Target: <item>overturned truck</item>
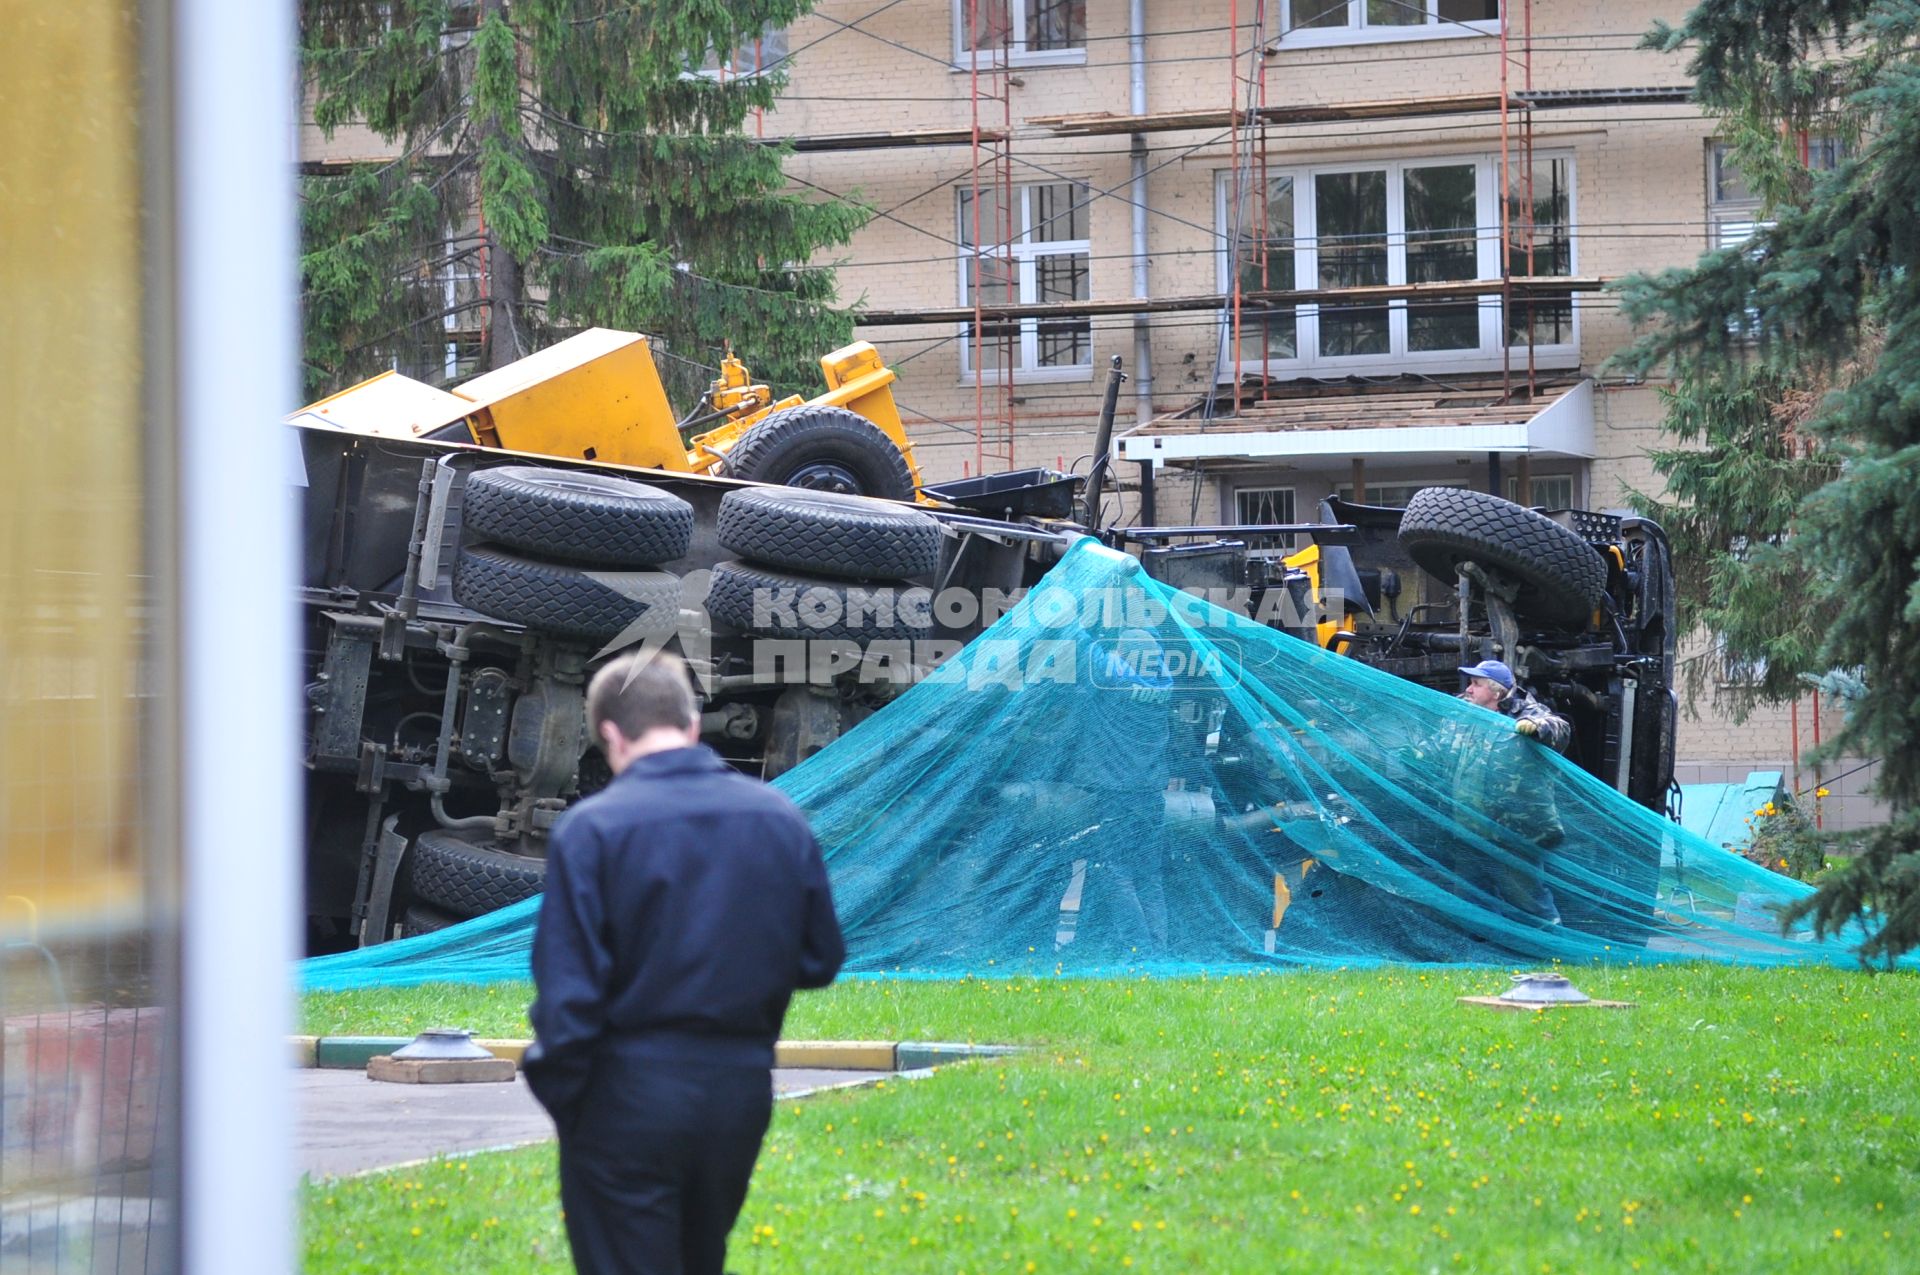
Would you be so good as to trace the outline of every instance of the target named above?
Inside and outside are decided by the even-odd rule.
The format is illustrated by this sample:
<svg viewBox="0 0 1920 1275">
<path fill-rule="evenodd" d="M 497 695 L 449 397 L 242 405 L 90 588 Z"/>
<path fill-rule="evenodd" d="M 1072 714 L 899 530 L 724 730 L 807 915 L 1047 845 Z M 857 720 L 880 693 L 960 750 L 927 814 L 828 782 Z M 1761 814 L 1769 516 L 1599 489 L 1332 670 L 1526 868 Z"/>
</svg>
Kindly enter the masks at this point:
<svg viewBox="0 0 1920 1275">
<path fill-rule="evenodd" d="M 388 373 L 293 413 L 303 503 L 308 785 L 306 866 L 310 948 L 320 952 L 433 930 L 536 894 L 544 877 L 545 838 L 565 807 L 610 778 L 585 729 L 583 688 L 597 662 L 642 643 L 683 655 L 701 685 L 703 737 L 740 768 L 772 778 L 820 750 L 981 628 L 981 616 L 933 609 L 934 590 L 1013 593 L 1055 561 L 1068 536 L 1044 521 L 995 522 L 925 497 L 889 386 L 895 375 L 864 342 L 822 357 L 823 395 L 777 399 L 730 356 L 702 404 L 681 421 L 671 415 L 644 336 L 595 329 L 447 392 Z"/>
<path fill-rule="evenodd" d="M 374 412 L 296 413 L 304 528 L 308 804 L 306 862 L 310 949 L 321 952 L 425 933 L 533 896 L 543 885 L 547 837 L 561 812 L 611 778 L 585 727 L 584 684 L 601 661 L 639 644 L 685 657 L 702 691 L 701 736 L 739 768 L 771 779 L 820 751 L 990 624 L 1002 600 L 1033 584 L 1088 530 L 1141 555 L 1148 573 L 1184 589 L 1232 588 L 1250 616 L 1413 681 L 1455 690 L 1458 664 L 1500 656 L 1576 725 L 1572 760 L 1647 806 L 1666 805 L 1673 773 L 1673 590 L 1665 540 L 1653 523 L 1574 511 L 1535 512 L 1459 488 L 1426 489 L 1404 510 L 1328 502 L 1315 525 L 1245 528 L 1091 528 L 1073 476 L 1036 470 L 920 489 L 913 500 L 861 497 L 865 475 L 902 468 L 892 430 L 830 405 L 790 402 L 773 411 L 735 376 L 716 383 L 715 399 L 749 407 L 761 439 L 779 442 L 786 487 L 722 476 L 728 467 L 640 468 L 606 463 L 591 445 L 518 455 L 499 446 L 510 411 L 376 387 Z M 883 379 L 871 369 L 839 390 L 865 412 L 889 421 Z M 1293 533 L 1308 543 L 1285 556 L 1248 551 L 1246 536 Z M 610 437 L 607 418 L 590 414 L 552 438 Z M 511 395 L 539 394 L 542 381 L 508 383 Z M 1609 868 L 1639 881 L 1658 864 Z M 1261 605 L 1277 589 L 1290 605 Z M 721 451 L 754 441 L 749 429 Z"/>
</svg>

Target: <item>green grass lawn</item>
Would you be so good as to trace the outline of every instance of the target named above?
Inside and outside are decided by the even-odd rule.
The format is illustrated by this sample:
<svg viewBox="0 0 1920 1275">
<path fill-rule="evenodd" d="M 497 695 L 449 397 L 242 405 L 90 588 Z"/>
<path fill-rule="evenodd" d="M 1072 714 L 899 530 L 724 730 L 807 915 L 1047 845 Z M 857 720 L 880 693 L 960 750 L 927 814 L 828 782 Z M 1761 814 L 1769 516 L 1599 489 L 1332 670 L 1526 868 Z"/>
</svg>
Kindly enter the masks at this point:
<svg viewBox="0 0 1920 1275">
<path fill-rule="evenodd" d="M 1022 1058 L 947 1066 L 928 1078 L 779 1104 L 728 1264 L 740 1273 L 943 1271 L 1910 1271 L 1920 1267 L 1920 979 L 1906 975 L 1663 967 L 1575 971 L 1589 993 L 1638 1002 L 1636 1010 L 1512 1014 L 1458 1007 L 1455 995 L 1499 991 L 1505 976 L 1491 970 L 1358 971 L 1170 981 L 851 982 L 795 1000 L 789 1037 L 1013 1041 L 1036 1046 Z M 482 1156 L 304 1188 L 306 1270 L 383 1272 L 437 1262 L 478 1270 L 568 1270 L 550 1147 Z M 490 1034 L 521 1034 L 525 987 L 310 996 L 304 1008 L 308 1032 L 400 1032 L 451 1021 Z"/>
</svg>

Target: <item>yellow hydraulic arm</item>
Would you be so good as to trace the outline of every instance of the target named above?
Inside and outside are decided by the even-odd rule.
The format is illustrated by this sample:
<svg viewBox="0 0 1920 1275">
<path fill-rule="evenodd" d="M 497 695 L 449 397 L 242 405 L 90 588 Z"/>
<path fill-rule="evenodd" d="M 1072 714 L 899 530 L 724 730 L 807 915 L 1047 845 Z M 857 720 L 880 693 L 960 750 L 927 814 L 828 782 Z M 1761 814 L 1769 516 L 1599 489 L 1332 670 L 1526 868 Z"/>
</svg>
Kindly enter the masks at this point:
<svg viewBox="0 0 1920 1275">
<path fill-rule="evenodd" d="M 476 444 L 519 452 L 682 472 L 711 473 L 749 429 L 780 409 L 817 405 L 843 407 L 871 421 L 901 452 L 917 488 L 921 477 L 891 389 L 897 376 L 870 342 L 855 342 L 820 359 L 828 392 L 808 400 L 796 395 L 774 402 L 767 386 L 753 383 L 746 367 L 729 352 L 707 398 L 710 408 L 725 415 L 725 422 L 689 440 L 682 440 L 645 336 L 608 329 L 592 329 L 447 391 L 389 371 L 303 408 L 288 419 L 385 437 L 418 437 L 462 421 Z"/>
<path fill-rule="evenodd" d="M 749 429 L 776 411 L 799 406 L 827 405 L 846 408 L 874 423 L 902 453 L 917 491 L 921 476 L 891 388 L 898 374 L 885 363 L 872 343 L 858 342 L 824 356 L 820 362 L 828 393 L 805 400 L 796 395 L 771 403 L 768 386 L 752 384 L 746 367 L 730 353 L 722 361 L 722 376 L 712 383 L 708 401 L 714 409 L 728 412 L 727 422 L 689 440 L 688 463 L 697 472 L 710 472 Z"/>
</svg>

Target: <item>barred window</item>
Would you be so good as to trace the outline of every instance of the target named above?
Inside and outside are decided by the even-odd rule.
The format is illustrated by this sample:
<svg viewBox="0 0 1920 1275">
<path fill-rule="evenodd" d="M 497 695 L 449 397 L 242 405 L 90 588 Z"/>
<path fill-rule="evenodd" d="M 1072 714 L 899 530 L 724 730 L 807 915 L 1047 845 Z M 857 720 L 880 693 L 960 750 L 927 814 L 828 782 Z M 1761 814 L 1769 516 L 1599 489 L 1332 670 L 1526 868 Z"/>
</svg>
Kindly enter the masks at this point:
<svg viewBox="0 0 1920 1275">
<path fill-rule="evenodd" d="M 971 306 L 977 287 L 983 305 L 1083 301 L 1090 298 L 1089 191 L 1084 183 L 1056 182 L 1014 186 L 1007 202 L 996 189 L 958 191 L 959 240 L 966 252 L 961 260 L 960 303 Z M 971 375 L 977 356 L 981 369 L 992 374 L 1046 370 L 1091 368 L 1091 319 L 1083 315 L 986 322 L 977 341 L 972 323 L 962 327 L 962 369 Z"/>
<path fill-rule="evenodd" d="M 982 61 L 1005 59 L 1010 64 L 1084 63 L 1086 55 L 1086 0 L 954 0 L 955 62 L 970 65 L 977 54 Z"/>
</svg>

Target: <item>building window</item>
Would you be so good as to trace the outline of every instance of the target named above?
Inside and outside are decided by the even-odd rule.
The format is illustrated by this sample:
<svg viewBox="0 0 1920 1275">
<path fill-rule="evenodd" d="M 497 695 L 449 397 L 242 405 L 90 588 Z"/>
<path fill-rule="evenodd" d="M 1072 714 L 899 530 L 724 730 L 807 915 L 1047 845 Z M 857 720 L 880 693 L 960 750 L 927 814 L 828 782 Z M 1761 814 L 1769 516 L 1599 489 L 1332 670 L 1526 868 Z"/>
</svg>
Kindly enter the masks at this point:
<svg viewBox="0 0 1920 1275">
<path fill-rule="evenodd" d="M 1088 189 L 1084 183 L 1058 182 L 1015 186 L 1008 202 L 994 189 L 958 191 L 959 240 L 967 252 L 960 260 L 961 305 L 973 305 L 976 286 L 983 304 L 1037 303 L 1090 300 Z M 962 369 L 972 375 L 977 352 L 981 370 L 990 375 L 1003 375 L 1009 367 L 1020 374 L 1083 371 L 1091 367 L 1091 319 L 1082 315 L 985 323 L 977 343 L 972 324 L 962 325 Z"/>
<path fill-rule="evenodd" d="M 1709 146 L 1708 179 L 1709 248 L 1716 249 L 1737 247 L 1774 223 L 1762 218 L 1762 202 L 1739 171 L 1728 145 L 1712 142 Z M 1829 171 L 1847 157 L 1848 150 L 1842 139 L 1817 136 L 1808 138 L 1806 146 L 1806 165 L 1813 172 Z"/>
<path fill-rule="evenodd" d="M 1280 7 L 1282 21 L 1281 48 L 1499 34 L 1500 0 L 1284 0 Z"/>
<path fill-rule="evenodd" d="M 1762 216 L 1762 200 L 1747 184 L 1727 144 L 1709 142 L 1707 169 L 1708 221 L 1708 248 L 1714 250 L 1737 248 L 1749 243 L 1760 231 L 1770 228 L 1775 222 Z M 1839 138 L 1818 136 L 1806 138 L 1806 166 L 1813 172 L 1829 171 L 1848 156 L 1847 145 Z M 1745 312 L 1747 322 L 1730 321 L 1728 331 L 1744 341 L 1758 320 L 1758 310 L 1750 307 Z M 1748 252 L 1759 252 L 1757 245 Z"/>
<path fill-rule="evenodd" d="M 373 355 L 403 375 L 435 385 L 448 385 L 471 375 L 478 370 L 485 304 L 481 266 L 484 244 L 476 210 L 471 209 L 444 228 L 446 237 L 422 253 L 428 258 L 408 272 L 403 285 L 410 321 L 373 347 Z"/>
<path fill-rule="evenodd" d="M 1288 524 L 1296 521 L 1294 488 L 1241 488 L 1234 491 L 1236 525 L 1247 526 Z M 1244 537 L 1250 551 L 1291 552 L 1295 546 L 1295 536 L 1291 534 L 1251 535 Z"/>
<path fill-rule="evenodd" d="M 1747 687 L 1756 686 L 1765 680 L 1769 664 L 1765 657 L 1742 659 L 1733 656 L 1728 650 L 1723 636 L 1714 634 L 1714 655 L 1718 670 L 1718 683 L 1724 687 Z"/>
<path fill-rule="evenodd" d="M 1387 172 L 1379 170 L 1317 174 L 1313 179 L 1318 247 L 1317 287 L 1324 288 L 1382 286 L 1388 283 L 1390 253 L 1387 238 Z M 1321 353 L 1328 357 L 1390 353 L 1389 314 L 1387 306 L 1323 306 L 1319 308 Z"/>
<path fill-rule="evenodd" d="M 789 39 L 787 29 L 779 25 L 769 25 L 758 37 L 744 41 L 731 51 L 710 50 L 698 71 L 701 75 L 722 80 L 764 74 L 775 69 L 786 61 L 789 53 Z"/>
<path fill-rule="evenodd" d="M 1506 479 L 1506 496 L 1508 500 L 1535 508 L 1556 509 L 1569 509 L 1574 507 L 1574 480 L 1572 475 L 1530 476 L 1529 493 L 1523 501 L 1517 476 L 1509 475 Z"/>
<path fill-rule="evenodd" d="M 1760 219 L 1760 202 L 1749 193 L 1743 180 L 1735 170 L 1725 147 L 1717 144 L 1711 148 L 1709 168 L 1709 249 L 1736 247 L 1747 242 L 1760 230 L 1772 224 Z"/>
<path fill-rule="evenodd" d="M 954 63 L 963 68 L 973 65 L 977 53 L 979 61 L 1022 65 L 1081 64 L 1086 60 L 1086 0 L 954 0 Z"/>
<path fill-rule="evenodd" d="M 1247 293 L 1296 289 L 1295 184 L 1293 176 L 1284 173 L 1270 179 L 1263 194 L 1255 189 L 1228 231 L 1236 248 L 1233 259 L 1239 263 L 1240 286 Z M 1243 361 L 1294 360 L 1298 355 L 1298 327 L 1292 307 L 1276 311 L 1244 310 L 1241 328 L 1241 357 Z"/>
<path fill-rule="evenodd" d="M 1228 245 L 1243 297 L 1239 359 L 1241 372 L 1363 371 L 1421 366 L 1460 371 L 1500 367 L 1502 332 L 1499 296 L 1445 300 L 1283 305 L 1269 310 L 1258 303 L 1259 292 L 1498 280 L 1502 266 L 1498 157 L 1473 157 L 1269 171 L 1264 186 L 1241 179 L 1242 201 L 1233 209 L 1234 173 L 1220 174 L 1221 286 L 1230 287 Z M 1509 228 L 1509 267 L 1514 275 L 1565 276 L 1574 273 L 1572 164 L 1566 156 L 1541 154 L 1533 164 L 1531 228 L 1524 217 L 1528 189 L 1524 173 L 1515 173 Z M 1574 310 L 1568 300 L 1517 302 L 1507 337 L 1525 346 L 1530 325 L 1536 356 L 1569 365 L 1578 359 Z"/>
<path fill-rule="evenodd" d="M 1418 491 L 1437 486 L 1463 488 L 1467 485 L 1464 481 L 1451 480 L 1447 481 L 1418 482 L 1401 484 L 1366 484 L 1364 504 L 1377 507 L 1404 508 Z M 1343 501 L 1354 502 L 1354 489 L 1351 484 L 1343 484 L 1336 488 L 1337 497 Z"/>
<path fill-rule="evenodd" d="M 1572 275 L 1571 166 L 1565 158 L 1536 158 L 1532 179 L 1532 216 L 1526 215 L 1528 193 L 1523 174 L 1515 178 L 1509 202 L 1508 231 L 1508 271 L 1515 276 L 1568 276 Z M 1549 300 L 1527 299 L 1515 304 L 1508 322 L 1508 342 L 1515 347 L 1551 347 L 1571 345 L 1574 339 L 1574 305 L 1571 297 Z"/>
<path fill-rule="evenodd" d="M 1473 164 L 1451 164 L 1407 169 L 1402 177 L 1406 242 L 1406 278 L 1409 283 L 1452 282 L 1476 279 L 1479 267 L 1478 202 L 1478 172 Z M 1471 300 L 1460 302 L 1410 303 L 1407 314 L 1407 349 L 1414 352 L 1475 350 L 1479 344 L 1479 302 Z"/>
</svg>

